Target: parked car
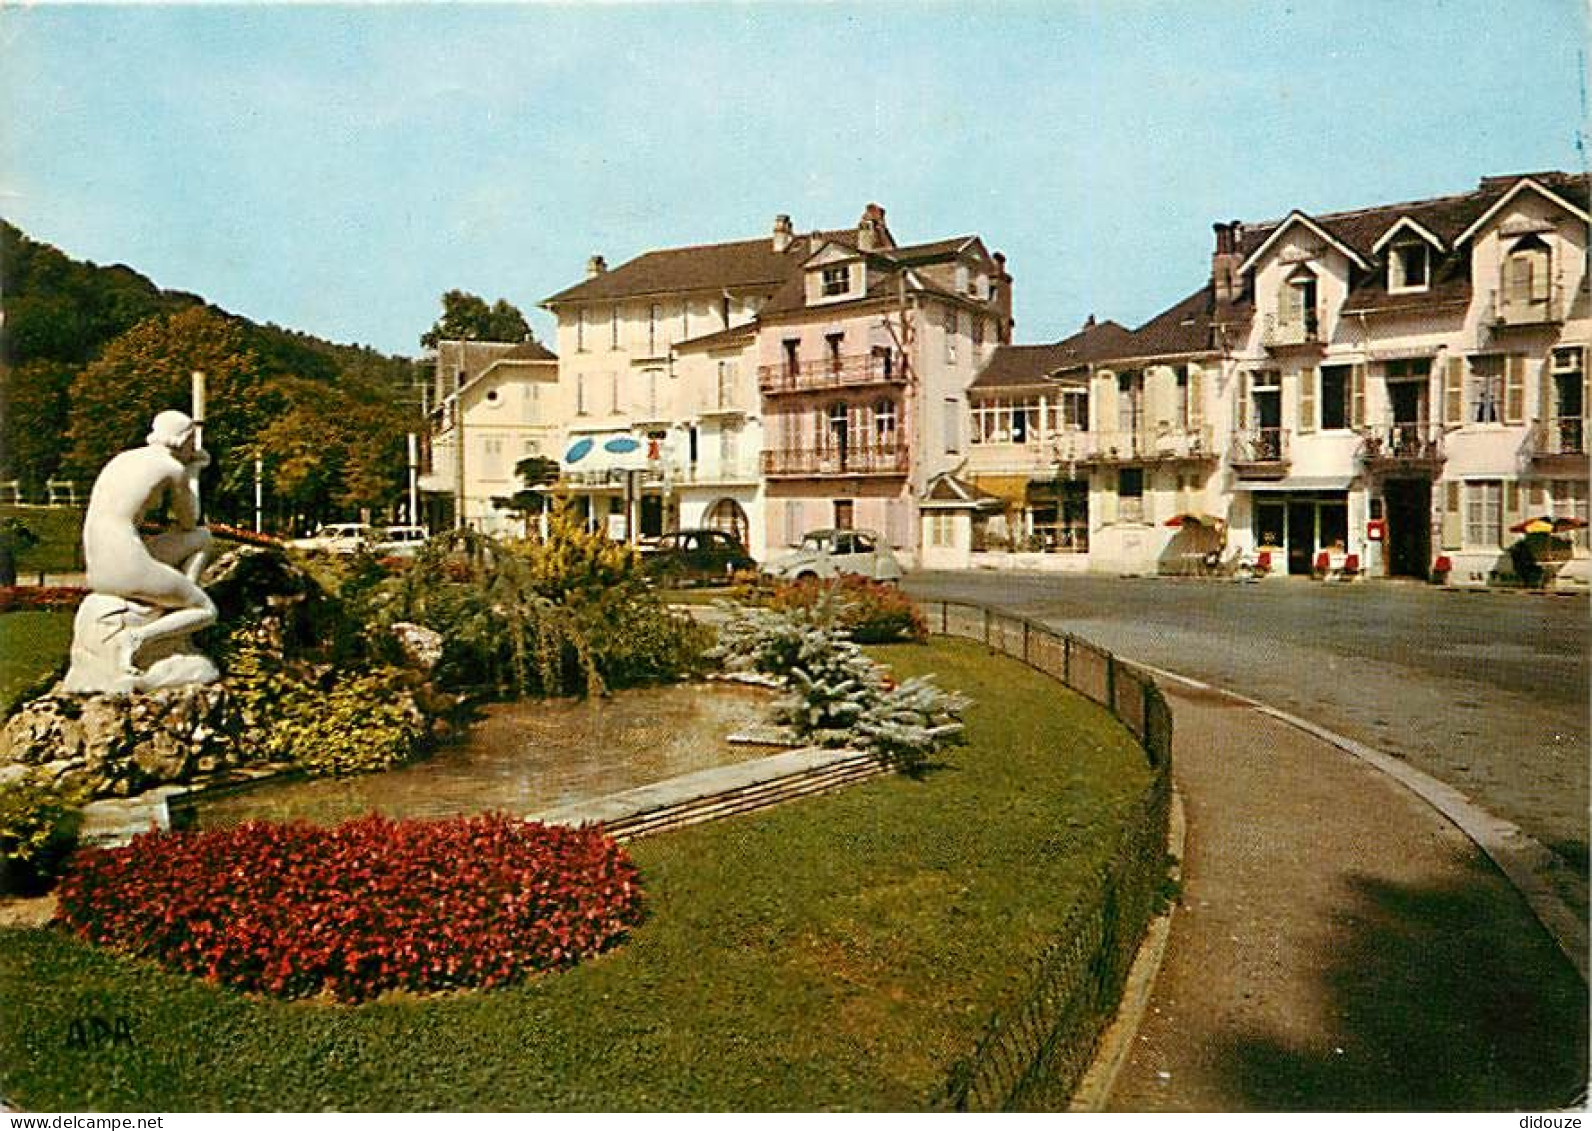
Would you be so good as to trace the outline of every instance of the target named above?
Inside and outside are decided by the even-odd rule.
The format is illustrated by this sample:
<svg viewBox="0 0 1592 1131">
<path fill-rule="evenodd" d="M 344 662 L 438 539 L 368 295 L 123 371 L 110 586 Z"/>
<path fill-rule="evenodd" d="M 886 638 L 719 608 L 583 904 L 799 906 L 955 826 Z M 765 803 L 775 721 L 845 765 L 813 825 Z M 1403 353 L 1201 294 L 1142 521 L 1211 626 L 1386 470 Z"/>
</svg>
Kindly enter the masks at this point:
<svg viewBox="0 0 1592 1131">
<path fill-rule="evenodd" d="M 414 557 L 429 538 L 429 532 L 422 526 L 391 526 L 384 529 L 371 551 L 378 557 Z"/>
<path fill-rule="evenodd" d="M 893 552 L 876 531 L 827 529 L 807 532 L 796 551 L 771 560 L 764 567 L 764 573 L 782 580 L 830 579 L 842 574 L 853 574 L 874 580 L 895 583 L 901 581 L 903 571 Z"/>
<path fill-rule="evenodd" d="M 728 533 L 714 529 L 686 529 L 662 535 L 653 547 L 643 553 L 642 566 L 644 576 L 663 584 L 682 584 L 726 581 L 735 571 L 756 569 L 756 564 L 739 541 Z"/>
<path fill-rule="evenodd" d="M 288 548 L 310 553 L 343 554 L 354 554 L 367 550 L 376 543 L 376 534 L 371 526 L 359 523 L 341 523 L 320 526 L 311 536 L 290 540 L 285 544 Z"/>
</svg>

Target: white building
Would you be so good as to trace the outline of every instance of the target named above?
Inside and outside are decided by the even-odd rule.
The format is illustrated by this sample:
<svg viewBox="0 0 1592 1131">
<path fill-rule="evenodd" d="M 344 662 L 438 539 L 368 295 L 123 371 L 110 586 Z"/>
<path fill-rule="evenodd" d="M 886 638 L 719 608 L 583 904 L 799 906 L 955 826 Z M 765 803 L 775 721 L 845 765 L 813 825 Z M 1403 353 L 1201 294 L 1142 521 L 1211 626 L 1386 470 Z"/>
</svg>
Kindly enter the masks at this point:
<svg viewBox="0 0 1592 1131">
<path fill-rule="evenodd" d="M 522 534 L 522 519 L 500 503 L 521 489 L 514 467 L 529 456 L 555 457 L 563 432 L 557 393 L 558 364 L 556 356 L 534 341 L 511 343 L 443 341 L 438 344 L 428 402 L 431 407 L 428 443 L 419 485 L 425 496 L 426 523 L 434 532 L 457 524 L 491 534 Z"/>
</svg>

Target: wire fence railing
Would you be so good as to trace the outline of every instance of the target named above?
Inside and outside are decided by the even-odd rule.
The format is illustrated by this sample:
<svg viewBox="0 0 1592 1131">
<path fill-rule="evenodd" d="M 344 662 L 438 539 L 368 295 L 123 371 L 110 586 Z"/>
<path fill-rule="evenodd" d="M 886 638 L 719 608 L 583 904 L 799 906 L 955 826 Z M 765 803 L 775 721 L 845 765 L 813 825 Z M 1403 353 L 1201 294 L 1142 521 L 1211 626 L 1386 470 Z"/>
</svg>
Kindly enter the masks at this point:
<svg viewBox="0 0 1592 1131">
<path fill-rule="evenodd" d="M 1140 942 L 1165 897 L 1167 870 L 1166 840 L 1171 808 L 1172 716 L 1163 694 L 1147 672 L 1086 641 L 1019 616 L 960 602 L 920 601 L 932 632 L 979 641 L 1044 673 L 1111 712 L 1137 739 L 1152 771 L 1152 782 L 1126 817 L 1118 843 L 1101 872 L 1099 885 L 1072 908 L 1056 938 L 1035 960 L 1020 996 L 988 1019 L 973 1052 L 953 1065 L 934 1106 L 961 1111 L 1002 1111 L 1063 1104 L 1087 1070 L 1101 1033 L 1114 1013 Z"/>
</svg>

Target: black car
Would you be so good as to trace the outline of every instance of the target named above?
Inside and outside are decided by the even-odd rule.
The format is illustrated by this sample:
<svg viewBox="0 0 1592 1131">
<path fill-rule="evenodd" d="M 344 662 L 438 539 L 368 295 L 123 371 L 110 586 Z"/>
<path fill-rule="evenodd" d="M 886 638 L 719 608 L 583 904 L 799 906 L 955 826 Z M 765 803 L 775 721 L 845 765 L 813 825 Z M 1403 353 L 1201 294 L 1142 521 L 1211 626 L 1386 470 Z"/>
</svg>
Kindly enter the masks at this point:
<svg viewBox="0 0 1592 1131">
<path fill-rule="evenodd" d="M 643 570 L 646 576 L 662 585 L 725 582 L 738 570 L 756 570 L 756 564 L 739 541 L 730 534 L 714 529 L 691 529 L 672 532 L 661 536 L 653 549 L 644 555 Z"/>
</svg>

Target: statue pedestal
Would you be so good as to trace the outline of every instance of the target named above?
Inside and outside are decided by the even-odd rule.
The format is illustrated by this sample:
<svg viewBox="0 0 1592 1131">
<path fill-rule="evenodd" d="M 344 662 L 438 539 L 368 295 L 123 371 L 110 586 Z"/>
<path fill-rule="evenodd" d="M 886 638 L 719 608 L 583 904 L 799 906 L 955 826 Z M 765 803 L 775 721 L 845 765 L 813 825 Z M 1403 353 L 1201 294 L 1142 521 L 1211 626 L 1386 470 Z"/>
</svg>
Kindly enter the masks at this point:
<svg viewBox="0 0 1592 1131">
<path fill-rule="evenodd" d="M 211 683 L 219 677 L 219 671 L 209 659 L 192 649 L 186 636 L 162 639 L 128 654 L 128 633 L 144 628 L 166 614 L 166 610 L 109 594 L 92 593 L 82 601 L 75 618 L 69 668 L 60 689 L 71 694 L 126 694 L 184 685 Z"/>
</svg>

